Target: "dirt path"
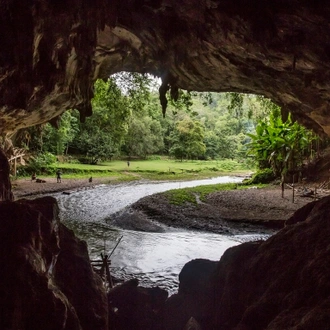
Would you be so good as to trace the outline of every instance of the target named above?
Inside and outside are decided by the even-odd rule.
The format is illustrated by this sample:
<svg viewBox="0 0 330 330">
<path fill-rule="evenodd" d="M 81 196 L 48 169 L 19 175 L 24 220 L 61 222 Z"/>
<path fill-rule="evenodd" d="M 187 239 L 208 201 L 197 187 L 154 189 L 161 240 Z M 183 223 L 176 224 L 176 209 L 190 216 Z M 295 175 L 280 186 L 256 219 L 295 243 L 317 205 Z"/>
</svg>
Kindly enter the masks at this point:
<svg viewBox="0 0 330 330">
<path fill-rule="evenodd" d="M 12 181 L 12 189 L 15 199 L 17 199 L 33 195 L 37 195 L 51 193 L 55 192 L 68 191 L 76 190 L 84 188 L 89 188 L 101 184 L 105 184 L 115 180 L 115 178 L 111 177 L 93 178 L 91 183 L 88 176 L 84 179 L 68 179 L 62 178 L 61 183 L 57 183 L 56 178 L 47 178 L 43 180 L 46 182 L 39 183 L 35 181 L 31 181 L 30 179 L 21 179 Z"/>
</svg>

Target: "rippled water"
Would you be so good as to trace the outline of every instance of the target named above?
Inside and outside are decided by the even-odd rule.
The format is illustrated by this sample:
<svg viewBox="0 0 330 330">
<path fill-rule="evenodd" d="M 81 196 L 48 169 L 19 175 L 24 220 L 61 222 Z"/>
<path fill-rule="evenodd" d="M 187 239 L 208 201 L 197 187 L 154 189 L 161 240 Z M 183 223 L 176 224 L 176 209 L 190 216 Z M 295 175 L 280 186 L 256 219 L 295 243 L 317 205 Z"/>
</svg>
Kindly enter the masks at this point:
<svg viewBox="0 0 330 330">
<path fill-rule="evenodd" d="M 253 235 L 245 235 L 229 236 L 178 229 L 166 228 L 165 233 L 155 233 L 131 231 L 112 227 L 106 223 L 106 219 L 116 212 L 145 196 L 172 189 L 219 183 L 240 182 L 243 178 L 226 176 L 207 180 L 182 182 L 144 183 L 128 183 L 117 185 L 102 185 L 91 189 L 74 192 L 69 195 L 61 194 L 55 194 L 60 207 L 61 219 L 68 227 L 72 228 L 79 237 L 87 241 L 92 259 L 99 258 L 101 252 L 110 252 L 120 237 L 124 237 L 111 257 L 113 274 L 119 278 L 128 279 L 134 276 L 139 278 L 141 284 L 146 286 L 157 285 L 168 290 L 172 293 L 177 289 L 178 275 L 184 264 L 190 260 L 197 258 L 205 258 L 218 261 L 226 249 L 245 241 L 260 239 L 267 237 L 257 233 Z"/>
</svg>

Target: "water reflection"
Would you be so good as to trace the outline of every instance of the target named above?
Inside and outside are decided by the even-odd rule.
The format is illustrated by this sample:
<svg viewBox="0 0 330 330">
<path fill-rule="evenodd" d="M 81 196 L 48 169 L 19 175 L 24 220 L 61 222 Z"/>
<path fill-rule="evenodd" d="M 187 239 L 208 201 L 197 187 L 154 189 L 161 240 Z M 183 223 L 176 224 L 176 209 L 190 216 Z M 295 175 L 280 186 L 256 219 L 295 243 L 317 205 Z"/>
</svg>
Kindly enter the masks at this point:
<svg viewBox="0 0 330 330">
<path fill-rule="evenodd" d="M 124 237 L 111 258 L 112 264 L 112 271 L 115 276 L 124 279 L 137 277 L 144 286 L 157 285 L 168 290 L 172 293 L 176 290 L 179 273 L 185 263 L 196 258 L 205 258 L 218 261 L 226 249 L 242 242 L 261 239 L 267 236 L 257 234 L 251 235 L 244 235 L 230 236 L 169 228 L 163 233 L 155 233 L 131 231 L 112 227 L 106 223 L 105 218 L 145 196 L 171 189 L 189 187 L 214 183 L 240 182 L 243 178 L 231 177 L 221 177 L 213 179 L 188 182 L 142 183 L 137 184 L 131 183 L 114 186 L 103 185 L 90 190 L 76 192 L 69 195 L 55 194 L 58 201 L 63 222 L 75 232 L 77 236 L 87 241 L 90 251 L 91 259 L 99 258 L 101 252 L 109 253 L 115 245 L 117 240 L 122 236 Z"/>
<path fill-rule="evenodd" d="M 235 177 L 225 176 L 211 179 L 200 180 L 184 182 L 174 182 L 134 183 L 134 182 L 117 185 L 101 185 L 93 189 L 77 191 L 69 195 L 57 194 L 55 196 L 58 200 L 61 210 L 61 218 L 67 220 L 91 221 L 100 221 L 106 218 L 110 215 L 135 202 L 141 198 L 156 193 L 174 189 L 221 183 L 238 182 L 242 181 L 242 177 Z"/>
</svg>

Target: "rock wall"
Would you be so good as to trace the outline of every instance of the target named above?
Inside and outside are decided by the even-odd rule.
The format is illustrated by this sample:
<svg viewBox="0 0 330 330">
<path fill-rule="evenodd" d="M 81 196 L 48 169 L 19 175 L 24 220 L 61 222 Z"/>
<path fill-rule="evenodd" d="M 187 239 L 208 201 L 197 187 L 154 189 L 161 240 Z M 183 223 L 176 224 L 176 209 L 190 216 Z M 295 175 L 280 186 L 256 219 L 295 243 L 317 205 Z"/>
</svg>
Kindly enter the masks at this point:
<svg viewBox="0 0 330 330">
<path fill-rule="evenodd" d="M 51 329 L 82 330 L 104 330 L 108 329 L 108 313 L 107 298 L 100 279 L 92 270 L 89 261 L 86 244 L 77 239 L 74 234 L 59 223 L 57 201 L 50 196 L 32 201 L 22 200 L 15 202 L 0 202 L 0 221 L 1 225 L 0 242 L 0 329 L 27 330 Z"/>
<path fill-rule="evenodd" d="M 330 4 L 323 1 L 276 0 L 272 1 L 222 0 L 187 1 L 163 0 L 154 1 L 108 0 L 87 1 L 79 0 L 37 0 L 22 3 L 18 0 L 2 0 L 0 6 L 0 67 L 0 134 L 11 133 L 21 128 L 52 120 L 55 125 L 57 117 L 67 109 L 73 107 L 80 110 L 82 119 L 91 114 L 90 100 L 93 95 L 92 86 L 96 78 L 107 78 L 109 74 L 123 70 L 152 73 L 162 78 L 161 101 L 166 104 L 164 93 L 170 88 L 174 96 L 178 87 L 198 91 L 230 91 L 261 94 L 271 98 L 305 124 L 321 133 L 330 134 L 329 104 L 330 94 L 329 76 L 330 72 Z"/>
<path fill-rule="evenodd" d="M 10 169 L 8 161 L 6 156 L 2 149 L 0 147 L 0 202 L 3 201 L 9 201 L 13 200 L 13 195 L 11 191 L 11 184 L 9 175 L 10 173 Z"/>
</svg>

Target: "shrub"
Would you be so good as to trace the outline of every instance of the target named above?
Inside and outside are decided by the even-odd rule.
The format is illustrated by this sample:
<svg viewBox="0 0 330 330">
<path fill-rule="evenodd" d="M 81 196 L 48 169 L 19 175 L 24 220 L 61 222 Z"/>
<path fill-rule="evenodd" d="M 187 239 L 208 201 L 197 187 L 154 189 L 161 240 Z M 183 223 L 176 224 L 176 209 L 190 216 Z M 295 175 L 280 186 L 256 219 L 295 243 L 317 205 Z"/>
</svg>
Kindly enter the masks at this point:
<svg viewBox="0 0 330 330">
<path fill-rule="evenodd" d="M 252 178 L 248 180 L 245 182 L 243 183 L 250 184 L 264 184 L 269 183 L 274 180 L 276 179 L 276 177 L 272 170 L 273 169 L 267 168 L 266 169 L 260 170 L 255 173 L 252 177 Z"/>
<path fill-rule="evenodd" d="M 38 173 L 45 172 L 48 167 L 56 162 L 56 156 L 48 152 L 43 153 L 39 154 L 35 157 L 31 157 L 28 165 L 26 166 L 25 171 L 26 172 L 30 174 L 34 173 Z"/>
</svg>

